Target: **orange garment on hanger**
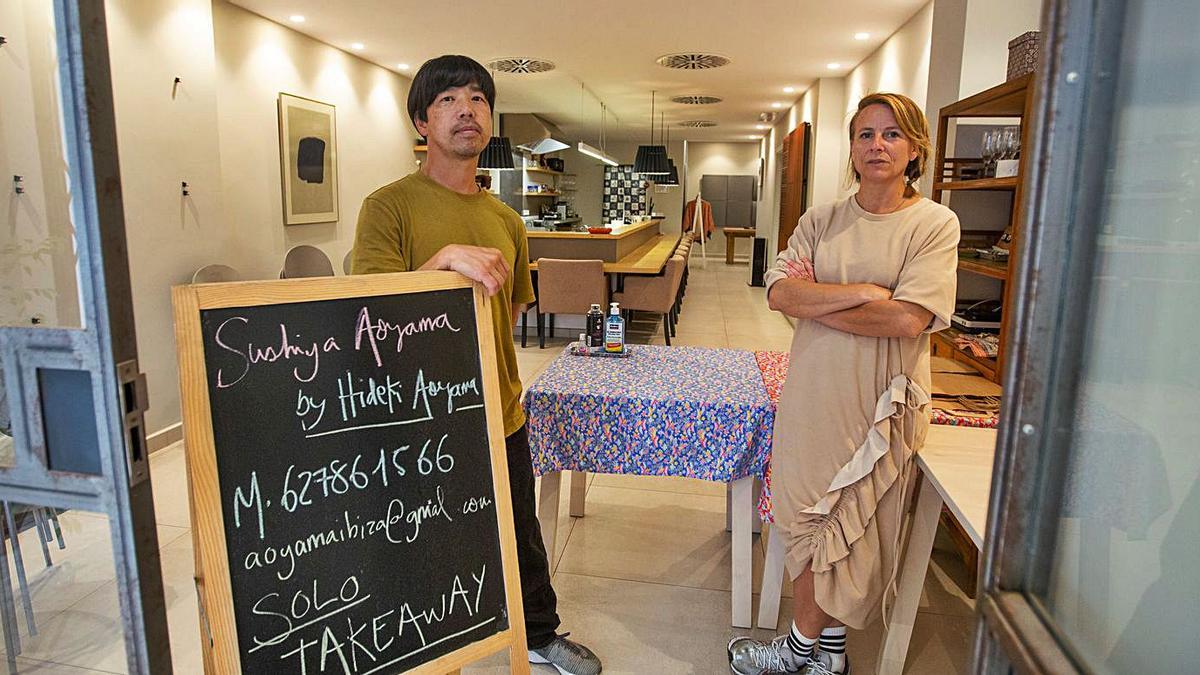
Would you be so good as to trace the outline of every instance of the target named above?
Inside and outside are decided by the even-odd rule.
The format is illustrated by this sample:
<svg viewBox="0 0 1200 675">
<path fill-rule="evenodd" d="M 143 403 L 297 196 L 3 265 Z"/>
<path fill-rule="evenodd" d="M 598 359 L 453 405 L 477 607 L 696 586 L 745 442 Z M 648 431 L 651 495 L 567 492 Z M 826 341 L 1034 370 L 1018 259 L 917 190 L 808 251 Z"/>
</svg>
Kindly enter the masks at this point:
<svg viewBox="0 0 1200 675">
<path fill-rule="evenodd" d="M 682 223 L 684 231 L 692 231 L 695 214 L 696 203 L 700 202 L 702 206 L 700 216 L 704 234 L 707 239 L 715 230 L 715 222 L 713 218 L 710 203 L 700 197 L 687 203 Z"/>
</svg>

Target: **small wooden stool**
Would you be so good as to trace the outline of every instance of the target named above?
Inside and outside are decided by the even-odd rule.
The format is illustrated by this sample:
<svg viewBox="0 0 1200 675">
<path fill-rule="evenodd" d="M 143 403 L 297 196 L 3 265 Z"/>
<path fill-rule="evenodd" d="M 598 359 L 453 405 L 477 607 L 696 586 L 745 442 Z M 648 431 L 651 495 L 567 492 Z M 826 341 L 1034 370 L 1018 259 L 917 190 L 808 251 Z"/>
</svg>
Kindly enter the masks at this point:
<svg viewBox="0 0 1200 675">
<path fill-rule="evenodd" d="M 757 232 L 754 228 L 723 228 L 722 231 L 726 239 L 726 264 L 734 264 L 735 243 L 737 238 L 753 238 Z"/>
</svg>

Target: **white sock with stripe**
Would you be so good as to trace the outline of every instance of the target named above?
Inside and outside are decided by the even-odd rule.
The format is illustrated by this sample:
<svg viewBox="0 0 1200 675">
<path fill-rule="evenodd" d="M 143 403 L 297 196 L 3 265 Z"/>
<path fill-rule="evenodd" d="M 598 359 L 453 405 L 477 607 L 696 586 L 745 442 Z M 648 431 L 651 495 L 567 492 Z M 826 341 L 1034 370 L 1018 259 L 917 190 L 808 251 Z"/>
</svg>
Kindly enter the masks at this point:
<svg viewBox="0 0 1200 675">
<path fill-rule="evenodd" d="M 845 654 L 847 630 L 845 626 L 828 627 L 823 630 L 819 639 L 819 650 L 830 657 L 831 672 L 842 673 L 845 669 L 846 658 Z"/>
</svg>

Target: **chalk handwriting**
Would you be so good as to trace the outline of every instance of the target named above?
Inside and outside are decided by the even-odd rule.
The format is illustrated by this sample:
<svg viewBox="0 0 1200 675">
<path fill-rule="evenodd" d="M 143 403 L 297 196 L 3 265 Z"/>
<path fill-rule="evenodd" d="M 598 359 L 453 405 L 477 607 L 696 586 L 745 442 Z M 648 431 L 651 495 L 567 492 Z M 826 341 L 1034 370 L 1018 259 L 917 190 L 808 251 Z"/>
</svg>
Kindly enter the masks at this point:
<svg viewBox="0 0 1200 675">
<path fill-rule="evenodd" d="M 257 347 L 251 342 L 247 342 L 244 349 L 231 345 L 232 337 L 227 338 L 226 331 L 233 333 L 238 324 L 244 326 L 249 324 L 249 320 L 238 315 L 223 321 L 215 331 L 214 340 L 220 349 L 235 355 L 240 363 L 240 372 L 233 377 L 232 381 L 226 382 L 223 368 L 217 369 L 217 388 L 226 388 L 234 386 L 245 378 L 253 364 L 262 363 L 273 363 L 281 360 L 289 361 L 302 358 L 308 361 L 302 374 L 300 365 L 293 368 L 292 373 L 294 378 L 302 382 L 311 382 L 318 374 L 320 362 L 320 354 L 341 350 L 335 338 L 327 338 L 320 347 L 316 341 L 307 346 L 293 345 L 285 324 L 279 324 L 280 334 L 279 344 L 266 347 Z"/>
<path fill-rule="evenodd" d="M 455 410 L 455 399 L 473 394 L 476 401 L 480 395 L 477 379 L 473 378 L 458 383 L 435 380 L 427 380 L 423 370 L 418 370 L 414 391 L 412 409 L 416 409 L 418 405 L 424 405 L 427 417 L 433 417 L 429 398 L 446 395 L 446 414 L 452 414 Z"/>
<path fill-rule="evenodd" d="M 464 614 L 470 619 L 479 615 L 479 604 L 486 577 L 486 566 L 482 566 L 478 573 L 472 572 L 470 580 L 465 582 L 461 575 L 455 575 L 448 588 L 441 593 L 438 599 L 428 604 L 405 601 L 396 608 L 377 615 L 368 620 L 347 617 L 345 631 L 338 631 L 330 624 L 322 625 L 319 638 L 307 639 L 300 637 L 293 642 L 294 648 L 280 656 L 281 660 L 292 661 L 292 669 L 301 673 L 324 672 L 329 668 L 344 675 L 361 672 L 358 657 L 360 653 L 378 668 L 398 662 L 422 650 L 431 644 L 426 632 L 454 616 Z M 396 656 L 381 664 L 378 659 L 392 655 L 385 653 L 400 639 L 404 638 L 406 631 L 415 636 L 421 647 L 405 654 Z"/>
<path fill-rule="evenodd" d="M 443 313 L 435 317 L 424 317 L 406 324 L 393 324 L 382 319 L 372 323 L 368 308 L 364 306 L 360 311 L 356 320 L 355 339 L 355 350 L 361 350 L 363 338 L 366 337 L 377 366 L 382 366 L 378 343 L 394 339 L 396 343 L 396 352 L 400 353 L 403 349 L 405 338 L 417 334 L 441 330 L 460 331 L 460 329 L 452 325 L 447 314 Z"/>
</svg>

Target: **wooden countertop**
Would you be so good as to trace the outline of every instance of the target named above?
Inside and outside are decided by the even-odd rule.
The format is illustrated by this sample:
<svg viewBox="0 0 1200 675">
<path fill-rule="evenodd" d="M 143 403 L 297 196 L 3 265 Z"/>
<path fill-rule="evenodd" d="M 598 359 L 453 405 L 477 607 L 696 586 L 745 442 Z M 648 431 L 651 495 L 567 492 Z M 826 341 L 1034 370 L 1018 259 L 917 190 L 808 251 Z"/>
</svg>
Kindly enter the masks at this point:
<svg viewBox="0 0 1200 675">
<path fill-rule="evenodd" d="M 657 228 L 662 221 L 661 219 L 654 219 L 644 222 L 628 225 L 614 227 L 611 234 L 598 234 L 594 235 L 587 232 L 527 230 L 527 238 L 531 239 L 542 238 L 565 239 L 576 238 L 605 240 L 603 239 L 615 240 L 624 238 L 651 227 Z"/>
<path fill-rule="evenodd" d="M 639 274 L 650 275 L 660 273 L 668 260 L 674 252 L 679 240 L 679 235 L 667 235 L 659 234 L 626 256 L 615 262 L 604 262 L 604 273 L 609 274 Z M 530 265 L 530 271 L 537 271 L 537 263 L 533 261 Z"/>
<path fill-rule="evenodd" d="M 935 486 L 947 506 L 978 548 L 982 548 L 983 536 L 986 526 L 997 432 L 993 429 L 983 429 L 938 425 L 930 425 L 925 444 L 917 455 L 916 460 L 922 471 Z"/>
</svg>

